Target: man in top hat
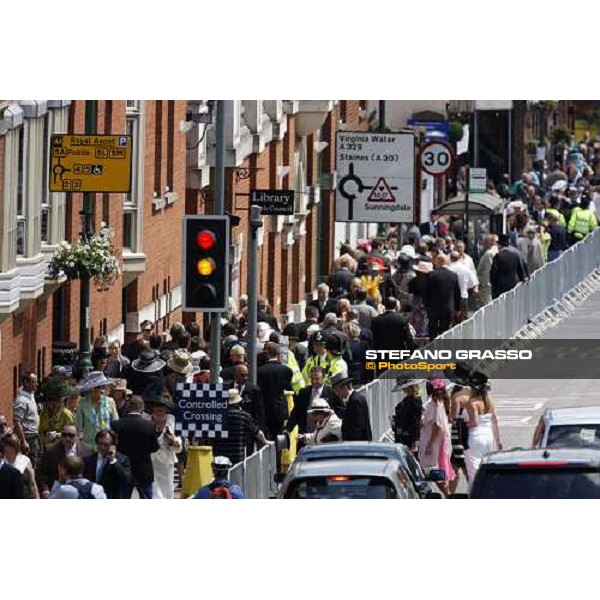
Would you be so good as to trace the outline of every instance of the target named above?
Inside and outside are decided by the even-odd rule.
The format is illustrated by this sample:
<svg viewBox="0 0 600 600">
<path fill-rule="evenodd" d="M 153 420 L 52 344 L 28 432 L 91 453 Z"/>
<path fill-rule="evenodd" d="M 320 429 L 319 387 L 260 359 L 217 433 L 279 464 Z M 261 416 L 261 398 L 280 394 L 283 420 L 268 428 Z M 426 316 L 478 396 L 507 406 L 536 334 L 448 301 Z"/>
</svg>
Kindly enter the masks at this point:
<svg viewBox="0 0 600 600">
<path fill-rule="evenodd" d="M 172 371 L 165 378 L 165 382 L 166 388 L 172 398 L 174 398 L 176 393 L 177 383 L 186 383 L 188 376 L 193 372 L 192 358 L 191 354 L 186 350 L 182 349 L 175 349 L 172 356 L 167 362 L 167 366 Z"/>
<path fill-rule="evenodd" d="M 331 379 L 331 385 L 334 393 L 338 399 L 342 401 L 345 407 L 341 429 L 343 441 L 372 441 L 372 433 L 369 412 L 369 408 L 365 396 L 354 390 L 352 386 L 352 379 L 348 376 L 346 372 L 335 374 Z"/>
<path fill-rule="evenodd" d="M 328 402 L 323 398 L 316 398 L 312 403 L 307 415 L 311 416 L 315 425 L 315 430 L 311 433 L 299 435 L 299 440 L 303 441 L 306 445 L 315 445 L 336 442 L 340 442 L 342 438 L 342 421 L 330 407 Z"/>
<path fill-rule="evenodd" d="M 254 441 L 260 446 L 268 443 L 264 434 L 249 413 L 245 412 L 241 407 L 242 397 L 236 389 L 229 390 L 227 417 L 227 424 L 228 436 L 224 438 L 217 438 L 211 441 L 214 456 L 224 456 L 230 459 L 233 465 L 243 461 L 246 457 L 254 452 Z"/>
<path fill-rule="evenodd" d="M 50 378 L 43 390 L 43 400 L 44 406 L 40 415 L 39 434 L 41 442 L 44 446 L 52 444 L 60 438 L 60 433 L 66 425 L 71 425 L 75 423 L 74 415 L 63 404 L 64 400 L 77 393 L 76 389 L 67 385 L 65 378 L 59 377 Z"/>
<path fill-rule="evenodd" d="M 131 463 L 132 479 L 132 485 L 127 491 L 126 497 L 131 497 L 132 487 L 136 488 L 141 499 L 152 499 L 153 495 L 152 484 L 154 480 L 154 474 L 151 454 L 159 450 L 159 446 L 154 424 L 149 420 L 143 417 L 144 407 L 144 400 L 139 396 L 133 396 L 130 403 L 130 410 L 129 414 L 115 422 L 112 428 L 117 435 L 117 450 L 123 454 L 129 457 Z"/>
<path fill-rule="evenodd" d="M 163 383 L 163 370 L 166 365 L 165 361 L 161 359 L 157 352 L 151 349 L 147 349 L 142 351 L 137 359 L 132 362 L 125 372 L 125 377 L 134 395 L 141 395 L 146 387 L 154 380 Z"/>
</svg>

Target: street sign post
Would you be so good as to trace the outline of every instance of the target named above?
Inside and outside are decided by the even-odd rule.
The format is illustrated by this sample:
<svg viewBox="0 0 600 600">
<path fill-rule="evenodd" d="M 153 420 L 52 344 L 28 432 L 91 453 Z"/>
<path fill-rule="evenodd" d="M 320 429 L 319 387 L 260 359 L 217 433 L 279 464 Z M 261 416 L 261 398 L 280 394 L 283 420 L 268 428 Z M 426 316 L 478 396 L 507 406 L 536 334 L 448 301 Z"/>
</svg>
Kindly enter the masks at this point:
<svg viewBox="0 0 600 600">
<path fill-rule="evenodd" d="M 50 192 L 119 193 L 129 193 L 131 188 L 132 140 L 130 135 L 53 135 L 51 139 L 51 155 L 49 181 Z"/>
<path fill-rule="evenodd" d="M 485 193 L 487 189 L 487 170 L 484 168 L 469 168 L 469 193 Z"/>
<path fill-rule="evenodd" d="M 259 206 L 261 209 L 261 215 L 294 215 L 294 190 L 276 190 L 260 189 L 251 191 L 251 205 Z"/>
<path fill-rule="evenodd" d="M 336 193 L 336 221 L 345 222 L 386 222 L 412 223 L 414 218 L 415 172 L 415 138 L 413 133 L 337 132 L 336 168 L 338 183 Z"/>
<path fill-rule="evenodd" d="M 452 147 L 450 145 L 443 142 L 436 141 L 427 143 L 422 146 L 420 156 L 420 163 L 422 170 L 431 175 L 436 176 L 441 176 L 447 173 L 453 164 L 454 154 Z"/>
</svg>

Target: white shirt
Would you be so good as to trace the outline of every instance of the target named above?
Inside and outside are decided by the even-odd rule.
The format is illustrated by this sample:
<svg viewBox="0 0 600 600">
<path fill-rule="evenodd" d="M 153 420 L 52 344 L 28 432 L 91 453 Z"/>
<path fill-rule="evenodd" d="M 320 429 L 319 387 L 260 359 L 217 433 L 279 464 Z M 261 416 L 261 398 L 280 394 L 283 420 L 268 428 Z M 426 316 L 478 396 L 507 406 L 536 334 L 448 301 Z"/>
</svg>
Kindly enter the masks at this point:
<svg viewBox="0 0 600 600">
<path fill-rule="evenodd" d="M 66 456 L 77 456 L 77 445 L 75 442 L 71 448 L 67 449 L 66 454 Z"/>
<path fill-rule="evenodd" d="M 476 281 L 476 286 L 478 283 L 476 271 L 476 270 L 473 259 L 467 254 L 463 254 L 463 255 L 459 260 L 460 263 L 468 267 Z"/>
<path fill-rule="evenodd" d="M 462 299 L 468 299 L 468 289 L 475 287 L 478 283 L 477 278 L 465 264 L 458 261 L 451 264 L 448 268 L 456 273 L 458 276 Z"/>
<path fill-rule="evenodd" d="M 322 394 L 323 389 L 323 385 L 317 388 L 311 387 L 311 401 L 317 398 L 320 398 Z"/>
</svg>

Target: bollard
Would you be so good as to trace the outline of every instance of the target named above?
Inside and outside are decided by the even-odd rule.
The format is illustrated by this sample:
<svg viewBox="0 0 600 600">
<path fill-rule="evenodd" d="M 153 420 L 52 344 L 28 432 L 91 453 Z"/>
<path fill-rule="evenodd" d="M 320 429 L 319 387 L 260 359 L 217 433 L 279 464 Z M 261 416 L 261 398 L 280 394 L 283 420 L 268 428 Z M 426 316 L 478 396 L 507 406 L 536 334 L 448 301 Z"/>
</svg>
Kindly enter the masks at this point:
<svg viewBox="0 0 600 600">
<path fill-rule="evenodd" d="M 181 495 L 183 500 L 193 495 L 203 486 L 211 483 L 213 479 L 212 466 L 213 455 L 211 446 L 191 446 L 188 450 L 186 467 L 182 485 L 182 490 Z"/>
</svg>

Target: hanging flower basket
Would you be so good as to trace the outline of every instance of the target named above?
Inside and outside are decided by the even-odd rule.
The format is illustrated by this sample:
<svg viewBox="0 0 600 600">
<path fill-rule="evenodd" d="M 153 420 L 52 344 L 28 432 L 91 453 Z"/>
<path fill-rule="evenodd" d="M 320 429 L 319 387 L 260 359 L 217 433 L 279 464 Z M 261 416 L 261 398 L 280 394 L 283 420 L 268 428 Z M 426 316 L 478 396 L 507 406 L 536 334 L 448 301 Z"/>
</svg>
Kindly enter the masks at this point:
<svg viewBox="0 0 600 600">
<path fill-rule="evenodd" d="M 58 279 L 62 273 L 70 280 L 78 279 L 85 276 L 92 278 L 100 289 L 106 289 L 111 285 L 115 283 L 121 271 L 117 253 L 107 236 L 97 235 L 87 240 L 82 240 L 72 244 L 64 242 L 59 245 L 49 265 L 49 274 L 52 279 Z"/>
</svg>

